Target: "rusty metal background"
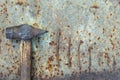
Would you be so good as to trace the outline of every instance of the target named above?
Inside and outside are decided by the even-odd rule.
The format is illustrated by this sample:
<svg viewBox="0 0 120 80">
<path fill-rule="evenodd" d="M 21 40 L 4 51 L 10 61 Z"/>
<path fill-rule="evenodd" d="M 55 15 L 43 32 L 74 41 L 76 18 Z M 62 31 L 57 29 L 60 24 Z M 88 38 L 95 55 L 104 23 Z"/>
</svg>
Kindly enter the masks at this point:
<svg viewBox="0 0 120 80">
<path fill-rule="evenodd" d="M 120 21 L 120 0 L 0 0 L 0 80 L 20 80 L 20 40 L 10 40 L 6 39 L 5 34 L 5 28 L 12 26 L 26 23 L 42 29 L 48 30 L 49 32 L 47 34 L 37 37 L 32 40 L 32 74 L 31 76 L 32 80 L 119 80 L 120 78 Z"/>
</svg>

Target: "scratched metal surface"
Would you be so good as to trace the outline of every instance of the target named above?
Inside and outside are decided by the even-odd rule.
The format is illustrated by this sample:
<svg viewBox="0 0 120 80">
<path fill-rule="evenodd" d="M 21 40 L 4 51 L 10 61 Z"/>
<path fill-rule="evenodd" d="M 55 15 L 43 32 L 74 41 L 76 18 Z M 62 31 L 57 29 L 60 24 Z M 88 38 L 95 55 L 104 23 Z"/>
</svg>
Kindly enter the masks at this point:
<svg viewBox="0 0 120 80">
<path fill-rule="evenodd" d="M 47 80 L 45 79 L 52 80 L 108 80 L 119 80 L 120 78 L 120 21 L 120 0 L 0 0 L 0 80 L 20 80 L 20 40 L 10 40 L 6 39 L 5 34 L 5 28 L 7 27 L 21 24 L 26 23 L 38 28 L 44 29 L 49 31 L 48 33 L 35 38 L 32 41 L 32 76 L 31 76 L 33 80 Z"/>
</svg>

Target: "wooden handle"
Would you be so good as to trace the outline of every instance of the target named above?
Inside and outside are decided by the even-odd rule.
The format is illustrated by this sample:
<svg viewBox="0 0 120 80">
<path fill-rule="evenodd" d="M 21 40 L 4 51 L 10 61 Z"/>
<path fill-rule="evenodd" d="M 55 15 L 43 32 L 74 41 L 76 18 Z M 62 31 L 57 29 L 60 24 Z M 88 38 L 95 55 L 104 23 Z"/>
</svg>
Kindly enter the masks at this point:
<svg viewBox="0 0 120 80">
<path fill-rule="evenodd" d="M 31 80 L 30 77 L 31 77 L 30 72 L 31 74 L 31 42 L 29 41 L 21 41 L 21 80 Z"/>
</svg>

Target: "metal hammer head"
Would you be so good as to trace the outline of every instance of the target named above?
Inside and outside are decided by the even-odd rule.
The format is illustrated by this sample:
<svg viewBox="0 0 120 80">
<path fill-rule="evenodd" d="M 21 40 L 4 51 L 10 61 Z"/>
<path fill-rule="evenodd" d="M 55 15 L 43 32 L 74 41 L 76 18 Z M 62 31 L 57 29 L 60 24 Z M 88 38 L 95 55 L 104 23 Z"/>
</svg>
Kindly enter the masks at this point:
<svg viewBox="0 0 120 80">
<path fill-rule="evenodd" d="M 23 40 L 27 40 L 31 39 L 36 36 L 44 33 L 48 32 L 48 31 L 35 28 L 30 25 L 26 24 L 21 24 L 23 25 L 13 26 L 15 27 L 10 27 L 6 28 L 6 38 L 11 39 L 15 39 L 20 40 L 18 39 Z"/>
</svg>

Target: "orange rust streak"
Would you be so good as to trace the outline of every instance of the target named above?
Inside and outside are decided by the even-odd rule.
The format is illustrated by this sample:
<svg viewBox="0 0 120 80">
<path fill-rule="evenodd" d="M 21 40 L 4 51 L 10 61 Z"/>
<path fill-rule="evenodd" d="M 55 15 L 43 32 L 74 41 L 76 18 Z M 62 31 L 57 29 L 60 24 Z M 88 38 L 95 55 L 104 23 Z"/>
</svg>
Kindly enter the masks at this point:
<svg viewBox="0 0 120 80">
<path fill-rule="evenodd" d="M 53 67 L 49 60 L 47 61 L 47 65 L 46 69 L 47 69 L 51 72 L 53 69 Z"/>
<path fill-rule="evenodd" d="M 93 6 L 90 7 L 93 8 L 98 9 L 99 8 L 97 3 L 94 3 Z"/>
<path fill-rule="evenodd" d="M 24 0 L 17 0 L 19 1 L 15 4 L 23 5 L 24 4 Z"/>
<path fill-rule="evenodd" d="M 80 57 L 81 59 L 80 54 L 80 47 L 83 42 L 81 39 L 78 46 L 78 65 L 80 70 L 81 68 L 81 62 Z"/>
<path fill-rule="evenodd" d="M 58 67 L 60 66 L 59 59 L 59 48 L 60 44 L 59 46 L 60 40 L 61 31 L 62 30 L 58 29 L 57 37 L 57 41 L 56 52 L 56 56 Z"/>
<path fill-rule="evenodd" d="M 71 53 L 70 55 L 71 51 L 70 49 L 71 47 L 71 37 L 69 37 L 68 46 L 68 55 L 67 53 L 68 57 L 68 67 L 71 67 L 72 63 L 71 61 L 72 57 L 71 59 Z"/>
</svg>

